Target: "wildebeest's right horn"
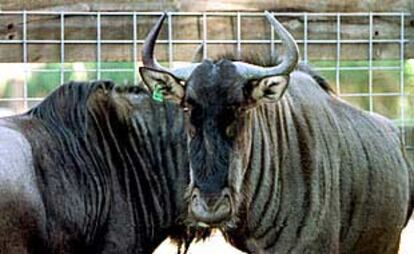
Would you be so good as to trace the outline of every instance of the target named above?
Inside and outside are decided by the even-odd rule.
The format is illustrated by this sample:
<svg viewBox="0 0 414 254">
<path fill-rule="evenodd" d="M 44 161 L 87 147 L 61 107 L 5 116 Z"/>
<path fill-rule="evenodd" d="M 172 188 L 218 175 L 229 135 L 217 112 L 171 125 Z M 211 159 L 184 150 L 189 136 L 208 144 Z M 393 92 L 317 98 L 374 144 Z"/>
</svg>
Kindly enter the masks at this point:
<svg viewBox="0 0 414 254">
<path fill-rule="evenodd" d="M 159 70 L 163 70 L 168 71 L 160 65 L 157 61 L 154 56 L 154 51 L 155 43 L 156 41 L 162 26 L 163 22 L 167 16 L 167 13 L 163 13 L 161 17 L 150 31 L 147 36 L 144 43 L 142 51 L 142 57 L 143 65 L 146 67 L 150 67 Z"/>
<path fill-rule="evenodd" d="M 144 43 L 142 53 L 142 59 L 144 67 L 149 67 L 154 69 L 163 71 L 171 73 L 177 78 L 183 80 L 187 80 L 190 75 L 195 68 L 200 64 L 198 63 L 194 63 L 184 67 L 171 70 L 166 69 L 159 64 L 154 56 L 154 51 L 155 43 L 161 29 L 163 22 L 167 16 L 167 13 L 163 13 L 161 17 L 150 31 L 147 36 Z"/>
<path fill-rule="evenodd" d="M 281 39 L 283 44 L 287 49 L 282 61 L 280 64 L 274 67 L 263 67 L 249 64 L 241 62 L 236 62 L 238 70 L 241 74 L 249 77 L 258 79 L 263 77 L 276 75 L 289 74 L 296 66 L 298 62 L 299 58 L 299 50 L 296 42 L 290 33 L 284 28 L 282 24 L 277 21 L 272 14 L 266 11 L 265 13 L 266 17 L 271 24 L 274 29 L 276 33 Z"/>
</svg>

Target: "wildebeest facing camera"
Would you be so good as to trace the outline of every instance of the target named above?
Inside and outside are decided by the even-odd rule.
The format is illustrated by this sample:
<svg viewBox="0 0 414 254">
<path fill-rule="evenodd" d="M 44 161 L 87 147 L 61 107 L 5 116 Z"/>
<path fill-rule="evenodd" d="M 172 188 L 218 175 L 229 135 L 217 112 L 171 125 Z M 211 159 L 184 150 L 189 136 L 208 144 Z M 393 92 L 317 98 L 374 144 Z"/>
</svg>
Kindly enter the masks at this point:
<svg viewBox="0 0 414 254">
<path fill-rule="evenodd" d="M 250 63 L 225 59 L 214 61 L 208 59 L 180 68 L 169 70 L 159 65 L 153 55 L 155 41 L 165 16 L 161 17 L 147 37 L 143 49 L 143 62 L 145 66 L 140 68 L 142 79 L 152 92 L 157 88 L 165 98 L 185 108 L 188 120 L 186 124 L 190 175 L 188 214 L 190 227 L 218 227 L 236 247 L 249 252 L 312 253 L 351 253 L 355 252 L 374 253 L 397 253 L 401 231 L 411 217 L 414 197 L 414 170 L 405 157 L 398 131 L 391 121 L 381 116 L 362 111 L 338 99 L 323 79 L 305 66 L 298 67 L 299 49 L 290 33 L 267 11 L 265 15 L 287 49 L 282 61 L 275 66 L 263 67 Z"/>
</svg>

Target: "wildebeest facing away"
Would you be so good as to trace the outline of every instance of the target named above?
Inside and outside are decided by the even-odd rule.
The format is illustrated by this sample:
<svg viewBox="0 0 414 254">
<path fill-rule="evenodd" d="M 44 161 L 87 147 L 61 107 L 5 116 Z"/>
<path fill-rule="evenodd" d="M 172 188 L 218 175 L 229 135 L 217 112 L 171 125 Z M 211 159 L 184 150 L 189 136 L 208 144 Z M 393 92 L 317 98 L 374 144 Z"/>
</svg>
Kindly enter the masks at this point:
<svg viewBox="0 0 414 254">
<path fill-rule="evenodd" d="M 169 235 L 180 241 L 192 240 L 184 234 L 186 230 L 179 224 L 180 214 L 185 210 L 183 197 L 189 181 L 188 177 L 185 134 L 183 127 L 183 116 L 180 108 L 169 102 L 158 107 L 148 93 L 136 86 L 128 87 L 117 87 L 111 82 L 98 81 L 89 83 L 71 83 L 59 87 L 40 104 L 26 114 L 0 119 L 0 253 L 14 254 L 29 253 L 150 253 Z"/>
<path fill-rule="evenodd" d="M 321 77 L 304 67 L 298 66 L 299 51 L 296 42 L 280 23 L 271 14 L 266 13 L 267 18 L 287 49 L 281 64 L 269 68 L 243 62 L 224 59 L 213 61 L 208 60 L 171 71 L 158 65 L 153 55 L 154 45 L 164 17 L 151 30 L 144 45 L 143 59 L 145 67 L 140 68 L 141 75 L 148 88 L 164 93 L 165 98 L 180 104 L 187 111 L 186 122 L 190 167 L 189 220 L 201 226 L 219 227 L 231 243 L 245 251 L 256 253 L 358 253 L 386 254 L 398 252 L 400 234 L 412 212 L 414 188 L 414 173 L 407 160 L 396 129 L 391 122 L 383 117 L 356 109 L 335 96 Z"/>
</svg>

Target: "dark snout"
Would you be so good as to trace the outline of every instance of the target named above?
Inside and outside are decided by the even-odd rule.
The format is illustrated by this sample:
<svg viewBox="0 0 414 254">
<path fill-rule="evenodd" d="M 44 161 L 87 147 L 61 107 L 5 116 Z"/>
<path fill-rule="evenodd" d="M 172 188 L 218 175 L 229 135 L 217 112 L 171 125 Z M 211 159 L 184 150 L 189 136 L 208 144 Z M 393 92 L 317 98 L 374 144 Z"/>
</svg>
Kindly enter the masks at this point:
<svg viewBox="0 0 414 254">
<path fill-rule="evenodd" d="M 196 220 L 209 224 L 216 224 L 228 219 L 231 215 L 232 208 L 232 204 L 229 190 L 226 188 L 220 193 L 207 194 L 201 193 L 198 188 L 194 188 L 192 192 L 191 199 L 189 206 L 190 212 Z"/>
</svg>

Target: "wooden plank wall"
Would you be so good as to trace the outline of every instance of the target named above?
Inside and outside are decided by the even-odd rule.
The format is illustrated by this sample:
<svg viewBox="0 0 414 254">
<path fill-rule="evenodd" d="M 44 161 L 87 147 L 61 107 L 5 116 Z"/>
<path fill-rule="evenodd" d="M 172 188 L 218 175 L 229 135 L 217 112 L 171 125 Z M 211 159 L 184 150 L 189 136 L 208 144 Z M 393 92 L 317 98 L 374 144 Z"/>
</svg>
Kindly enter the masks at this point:
<svg viewBox="0 0 414 254">
<path fill-rule="evenodd" d="M 260 11 L 264 10 L 304 12 L 367 12 L 400 11 L 409 12 L 414 9 L 414 0 L 382 1 L 360 0 L 335 0 L 321 1 L 317 0 L 303 1 L 295 0 L 285 1 L 263 0 L 259 1 L 243 0 L 214 1 L 208 0 L 195 1 L 185 0 L 146 1 L 140 0 L 98 1 L 65 0 L 53 5 L 47 0 L 3 0 L 0 6 L 0 10 L 54 10 L 77 11 L 158 11 L 162 10 L 177 11 Z M 27 40 L 60 40 L 61 36 L 59 15 L 41 16 L 28 14 L 27 33 Z M 96 36 L 96 17 L 90 16 L 65 16 L 65 40 L 94 40 Z M 133 35 L 132 17 L 121 17 L 101 16 L 101 34 L 103 40 L 131 40 Z M 173 39 L 202 39 L 202 26 L 201 17 L 173 17 Z M 336 17 L 318 17 L 308 17 L 308 39 L 317 39 L 336 40 Z M 369 17 L 343 17 L 341 21 L 341 39 L 369 39 Z M 209 17 L 207 31 L 209 39 L 236 39 L 235 17 Z M 400 18 L 374 17 L 373 39 L 400 39 Z M 60 44 L 29 44 L 28 62 L 60 62 Z M 23 35 L 22 15 L 0 15 L 0 40 L 20 40 Z M 269 39 L 270 28 L 265 18 L 242 18 L 242 39 Z M 84 61 L 96 61 L 96 44 L 66 44 L 65 49 L 65 62 Z M 101 61 L 131 61 L 133 56 L 132 44 L 103 44 Z M 341 60 L 365 60 L 369 57 L 367 43 L 361 44 L 342 44 L 341 49 Z M 336 44 L 308 45 L 308 54 L 310 59 L 335 60 Z M 373 44 L 373 59 L 399 59 L 399 43 Z M 22 44 L 0 44 L 0 62 L 22 62 Z M 405 58 L 414 58 L 414 16 L 405 18 L 405 33 L 410 42 L 405 45 Z M 304 39 L 303 17 L 280 19 L 297 40 Z M 175 61 L 189 61 L 197 45 L 176 45 L 173 49 Z M 142 40 L 155 21 L 156 17 L 139 17 L 137 27 L 137 37 Z M 235 51 L 235 45 L 213 45 L 208 46 L 209 56 Z M 243 45 L 243 52 L 253 51 L 270 52 L 270 45 Z M 167 59 L 168 53 L 166 45 L 160 45 L 157 49 L 158 57 L 162 60 Z M 166 25 L 160 37 L 167 39 Z"/>
<path fill-rule="evenodd" d="M 414 2 L 411 0 L 383 0 L 379 1 L 365 0 L 327 0 L 323 1 L 317 0 L 309 0 L 305 1 L 301 0 L 225 0 L 227 1 L 219 0 L 164 0 L 160 1 L 138 0 L 93 0 L 61 0 L 57 1 L 43 0 L 1 0 L 0 7 L 1 10 L 35 10 L 44 9 L 53 10 L 102 11 L 124 10 L 157 11 L 163 10 L 176 11 L 261 11 L 267 9 L 276 11 L 296 11 L 319 12 L 370 12 L 411 11 L 414 9 Z"/>
</svg>

